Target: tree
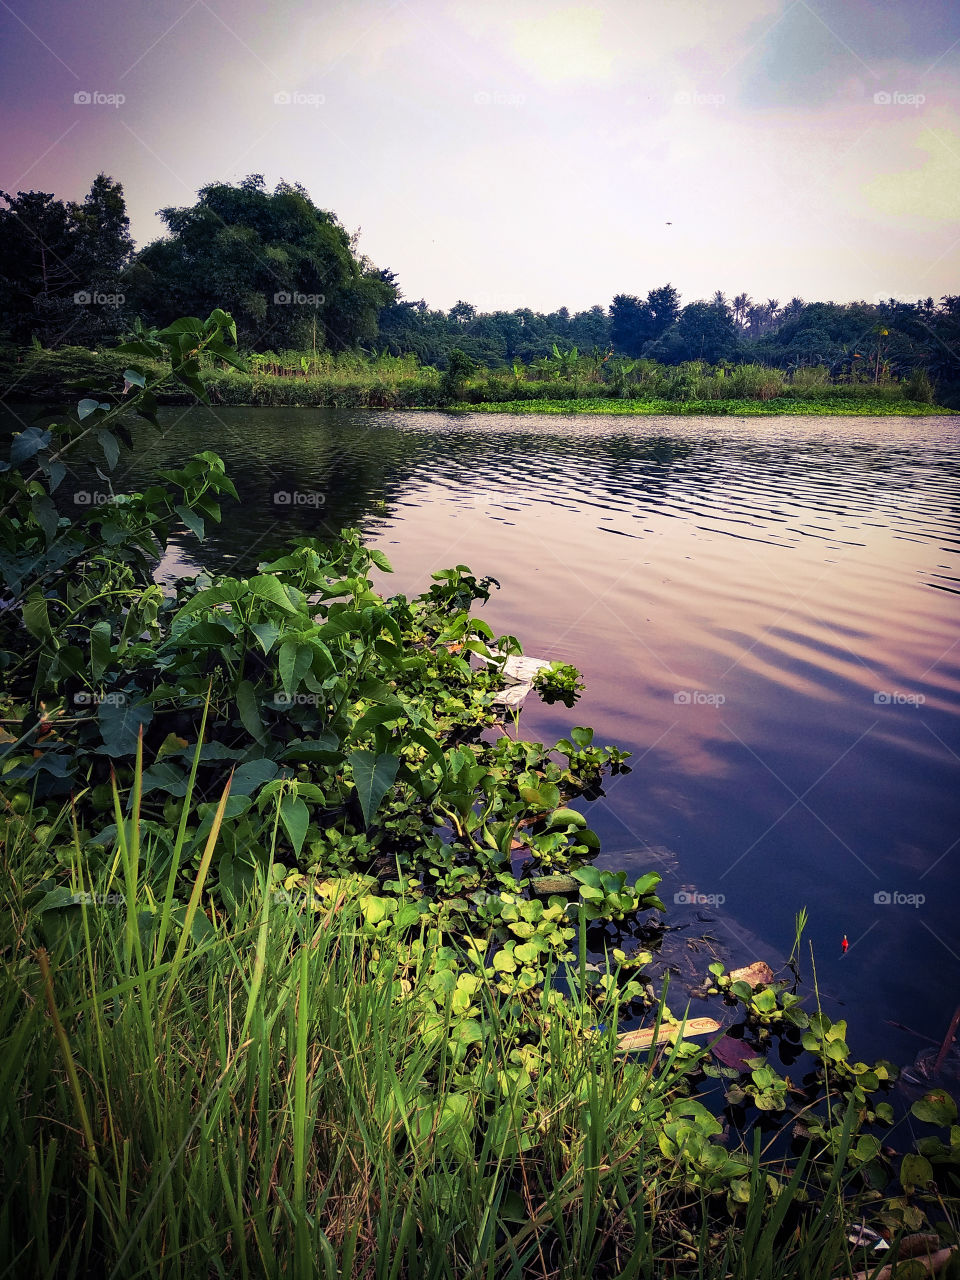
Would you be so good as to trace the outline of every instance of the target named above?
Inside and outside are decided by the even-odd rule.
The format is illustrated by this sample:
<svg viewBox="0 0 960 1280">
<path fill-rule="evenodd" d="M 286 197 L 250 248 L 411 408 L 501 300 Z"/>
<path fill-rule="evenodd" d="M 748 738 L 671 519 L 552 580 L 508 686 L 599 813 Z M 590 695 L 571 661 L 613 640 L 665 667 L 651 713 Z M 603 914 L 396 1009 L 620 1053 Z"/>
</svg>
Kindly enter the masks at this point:
<svg viewBox="0 0 960 1280">
<path fill-rule="evenodd" d="M 650 291 L 644 301 L 633 295 L 616 295 L 611 304 L 610 312 L 611 318 L 610 339 L 616 351 L 634 357 L 641 355 L 645 345 L 659 339 L 676 320 L 679 308 L 679 295 L 672 285 L 668 284 Z"/>
<path fill-rule="evenodd" d="M 702 359 L 711 362 L 731 358 L 736 352 L 737 340 L 732 311 L 726 301 L 718 302 L 715 296 L 711 302 L 698 301 L 686 305 L 680 313 L 678 323 L 678 334 L 682 344 L 683 358 L 689 360 Z"/>
<path fill-rule="evenodd" d="M 99 173 L 82 203 L 64 202 L 45 192 L 0 193 L 8 208 L 0 210 L 0 319 L 15 340 L 26 341 L 35 336 L 46 345 L 92 343 L 121 331 L 124 326 L 122 277 L 133 250 L 121 184 Z"/>
<path fill-rule="evenodd" d="M 752 301 L 747 293 L 743 292 L 735 296 L 732 300 L 732 306 L 734 321 L 742 328 L 745 326 L 748 309 L 751 305 Z"/>
<path fill-rule="evenodd" d="M 261 175 L 252 175 L 237 185 L 214 183 L 200 189 L 195 205 L 159 211 L 171 234 L 147 246 L 139 256 L 134 299 L 147 320 L 163 323 L 171 313 L 202 314 L 222 303 L 236 318 L 241 345 L 259 350 L 309 347 L 341 350 L 376 341 L 380 310 L 396 300 L 397 290 L 384 273 L 356 255 L 350 237 L 333 214 L 317 207 L 301 185 L 280 182 L 272 193 L 265 190 Z"/>
<path fill-rule="evenodd" d="M 458 300 L 450 309 L 449 314 L 449 319 L 456 324 L 461 325 L 466 325 L 476 317 L 476 309 L 473 305 L 462 300 Z"/>
</svg>

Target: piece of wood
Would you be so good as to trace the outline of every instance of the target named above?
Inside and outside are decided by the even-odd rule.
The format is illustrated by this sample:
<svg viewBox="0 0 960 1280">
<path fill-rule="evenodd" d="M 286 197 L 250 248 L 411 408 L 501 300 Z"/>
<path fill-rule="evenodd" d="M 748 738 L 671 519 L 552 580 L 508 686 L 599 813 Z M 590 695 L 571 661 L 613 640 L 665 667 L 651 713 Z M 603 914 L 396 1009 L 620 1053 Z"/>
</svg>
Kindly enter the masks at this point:
<svg viewBox="0 0 960 1280">
<path fill-rule="evenodd" d="M 951 1246 L 926 1256 L 914 1256 L 911 1260 L 919 1264 L 928 1275 L 935 1275 L 944 1268 L 956 1251 L 957 1246 Z M 836 1280 L 892 1280 L 899 1264 L 892 1264 L 884 1267 L 878 1272 L 873 1269 L 836 1277 Z"/>
<path fill-rule="evenodd" d="M 654 1028 L 647 1028 L 621 1033 L 617 1039 L 617 1052 L 626 1052 L 650 1047 L 654 1042 Z M 721 1030 L 720 1024 L 709 1018 L 695 1018 L 687 1021 L 682 1028 L 684 1038 L 714 1033 Z M 673 1024 L 661 1024 L 655 1041 L 658 1045 L 676 1039 L 681 1030 L 680 1026 Z"/>
<path fill-rule="evenodd" d="M 546 897 L 552 894 L 564 894 L 577 892 L 579 888 L 579 883 L 574 877 L 565 875 L 541 876 L 532 879 L 531 886 L 537 896 Z"/>
<path fill-rule="evenodd" d="M 743 981 L 752 987 L 767 985 L 774 981 L 774 974 L 769 965 L 762 961 L 757 961 L 749 965 L 729 972 L 729 976 L 732 981 Z"/>
</svg>

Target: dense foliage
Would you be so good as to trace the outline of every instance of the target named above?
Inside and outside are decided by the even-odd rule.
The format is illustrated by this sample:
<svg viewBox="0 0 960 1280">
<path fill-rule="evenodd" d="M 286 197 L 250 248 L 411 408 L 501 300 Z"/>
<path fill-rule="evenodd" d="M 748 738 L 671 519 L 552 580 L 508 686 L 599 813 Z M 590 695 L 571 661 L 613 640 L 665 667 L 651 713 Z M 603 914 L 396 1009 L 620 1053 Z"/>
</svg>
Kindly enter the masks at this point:
<svg viewBox="0 0 960 1280">
<path fill-rule="evenodd" d="M 19 343 L 35 340 L 49 346 L 92 344 L 115 336 L 125 328 L 127 311 L 121 278 L 134 252 L 121 184 L 99 173 L 82 203 L 62 202 L 45 192 L 0 193 L 7 207 L 0 209 L 0 327 Z"/>
<path fill-rule="evenodd" d="M 4 672 L 0 741 L 5 883 L 0 921 L 1 1263 L 32 1275 L 198 1275 L 225 1275 L 646 1276 L 829 1277 L 866 1261 L 870 1232 L 851 1250 L 850 1228 L 862 1219 L 894 1241 L 931 1223 L 951 1240 L 960 1151 L 954 1102 L 939 1089 L 913 1100 L 911 1119 L 925 1126 L 919 1150 L 899 1157 L 894 1066 L 855 1060 L 844 1024 L 807 1009 L 797 990 L 797 949 L 779 981 L 749 983 L 712 965 L 702 991 L 737 1018 L 716 1058 L 694 1044 L 646 971 L 664 935 L 655 872 L 636 879 L 596 865 L 599 842 L 584 811 L 627 758 L 581 725 L 550 746 L 505 731 L 504 664 L 520 647 L 471 614 L 496 584 L 455 565 L 411 599 L 373 589 L 389 562 L 348 529 L 329 545 L 302 537 L 263 562 L 253 576 L 182 579 L 166 594 L 151 573 L 176 520 L 200 538 L 234 491 L 219 457 L 204 451 L 148 488 L 69 519 L 55 505 L 68 450 L 96 447 L 108 476 L 117 467 L 131 409 L 151 419 L 161 381 L 172 378 L 203 398 L 203 360 L 237 362 L 234 321 L 218 309 L 204 322 L 187 318 L 125 342 L 125 392 L 84 397 L 68 421 L 20 431 L 0 472 L 0 659 Z M 629 1017 L 672 1036 L 637 1062 L 618 1054 L 617 1027 Z M 581 686 L 575 668 L 553 663 L 535 682 L 541 696 L 573 706 Z"/>
<path fill-rule="evenodd" d="M 160 210 L 169 233 L 132 255 L 121 185 L 100 174 L 82 205 L 66 204 L 43 192 L 0 195 L 8 207 L 0 210 L 0 331 L 19 344 L 34 338 L 46 346 L 91 344 L 121 333 L 138 315 L 146 324 L 164 325 L 173 313 L 204 315 L 221 302 L 235 315 L 241 348 L 263 354 L 295 350 L 305 359 L 346 351 L 416 358 L 420 365 L 446 371 L 459 359 L 489 371 L 522 370 L 523 379 L 553 378 L 559 360 L 562 374 L 605 366 L 612 358 L 653 360 L 671 367 L 691 362 L 767 365 L 786 372 L 822 367 L 832 380 L 855 380 L 881 385 L 905 379 L 934 388 L 941 403 L 960 401 L 960 299 L 952 297 L 848 303 L 754 300 L 744 293 L 682 303 L 672 284 L 652 288 L 643 296 L 619 293 L 609 303 L 571 314 L 565 306 L 546 314 L 526 308 L 484 314 L 462 299 L 446 312 L 403 298 L 394 273 L 363 258 L 335 215 L 316 206 L 302 186 L 283 182 L 270 193 L 259 174 L 235 184 L 214 182 L 201 189 L 194 205 Z"/>
</svg>

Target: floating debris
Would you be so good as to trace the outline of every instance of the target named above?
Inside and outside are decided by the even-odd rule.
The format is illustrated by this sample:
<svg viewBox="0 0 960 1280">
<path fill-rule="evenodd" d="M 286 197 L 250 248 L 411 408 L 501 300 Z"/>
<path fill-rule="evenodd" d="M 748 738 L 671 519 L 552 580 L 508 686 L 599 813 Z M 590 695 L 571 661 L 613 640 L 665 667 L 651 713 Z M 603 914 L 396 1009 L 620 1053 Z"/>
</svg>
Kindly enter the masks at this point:
<svg viewBox="0 0 960 1280">
<path fill-rule="evenodd" d="M 774 972 L 765 961 L 756 961 L 749 965 L 729 972 L 729 976 L 732 981 L 742 981 L 753 987 L 770 985 L 774 980 Z"/>
<path fill-rule="evenodd" d="M 762 1052 L 745 1040 L 725 1035 L 712 1046 L 713 1052 L 720 1062 L 729 1067 L 741 1072 L 745 1072 L 751 1069 L 749 1064 L 763 1058 Z"/>
<path fill-rule="evenodd" d="M 848 1241 L 854 1246 L 881 1251 L 889 1249 L 889 1243 L 876 1231 L 862 1223 L 852 1227 L 847 1237 Z"/>
<path fill-rule="evenodd" d="M 532 890 L 537 896 L 547 897 L 553 894 L 560 895 L 577 892 L 579 888 L 578 882 L 573 876 L 563 875 L 555 876 L 539 876 L 534 878 L 531 883 Z"/>
<path fill-rule="evenodd" d="M 655 1028 L 649 1028 L 625 1032 L 617 1036 L 617 1052 L 627 1052 L 650 1047 L 653 1043 L 662 1044 L 674 1040 L 682 1034 L 683 1038 L 710 1034 L 721 1030 L 720 1024 L 709 1018 L 695 1018 L 687 1021 L 682 1027 L 677 1024 L 662 1024 L 655 1035 Z"/>
<path fill-rule="evenodd" d="M 938 1249 L 939 1241 L 936 1236 L 921 1234 L 905 1237 L 901 1240 L 897 1255 L 897 1264 L 890 1264 L 877 1271 L 873 1269 L 838 1276 L 835 1280 L 893 1280 L 894 1275 L 900 1273 L 900 1264 L 909 1259 L 920 1267 L 922 1275 L 936 1275 L 944 1269 L 956 1252 L 958 1246 L 954 1245 Z"/>
<path fill-rule="evenodd" d="M 497 694 L 493 700 L 493 704 L 518 709 L 532 690 L 534 681 L 539 671 L 552 665 L 551 661 L 522 655 L 510 655 L 503 661 L 502 674 L 509 687 Z M 500 658 L 494 657 L 490 659 L 482 659 L 492 665 L 499 665 Z"/>
</svg>

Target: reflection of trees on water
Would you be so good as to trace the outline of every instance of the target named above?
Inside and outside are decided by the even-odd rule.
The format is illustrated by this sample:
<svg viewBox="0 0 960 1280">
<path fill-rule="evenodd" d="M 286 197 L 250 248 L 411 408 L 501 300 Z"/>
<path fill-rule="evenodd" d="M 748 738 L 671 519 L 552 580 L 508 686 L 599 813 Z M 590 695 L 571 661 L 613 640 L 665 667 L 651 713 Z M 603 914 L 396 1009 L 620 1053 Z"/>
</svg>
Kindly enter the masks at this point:
<svg viewBox="0 0 960 1280">
<path fill-rule="evenodd" d="M 469 496 L 471 489 L 506 481 L 520 492 L 535 460 L 537 484 L 557 478 L 575 486 L 586 472 L 594 494 L 623 498 L 623 466 L 643 463 L 642 488 L 659 488 L 666 484 L 672 464 L 694 452 L 692 443 L 664 436 L 598 435 L 579 429 L 570 432 L 463 430 L 439 415 L 424 419 L 349 410 L 195 408 L 162 410 L 162 435 L 144 425 L 135 429 L 135 454 L 124 456 L 108 484 L 97 473 L 94 462 L 74 465 L 57 498 L 68 510 L 77 492 L 113 489 L 118 492 L 141 489 L 156 481 L 159 472 L 180 466 L 189 455 L 209 448 L 223 457 L 238 494 L 238 502 L 224 501 L 222 523 L 208 523 L 205 541 L 185 540 L 182 553 L 171 553 L 177 573 L 221 569 L 227 564 L 245 571 L 296 536 L 331 537 L 342 527 L 361 524 L 409 496 L 416 481 L 445 483 Z"/>
<path fill-rule="evenodd" d="M 231 566 L 244 572 L 295 536 L 331 537 L 340 527 L 365 524 L 404 500 L 416 502 L 419 489 L 440 486 L 465 499 L 497 490 L 506 501 L 544 494 L 588 495 L 591 504 L 613 507 L 655 505 L 694 491 L 700 504 L 719 498 L 721 507 L 729 506 L 731 481 L 738 477 L 754 489 L 777 485 L 792 473 L 802 472 L 806 502 L 815 507 L 838 478 L 847 485 L 851 471 L 902 471 L 905 487 L 925 450 L 910 450 L 900 438 L 871 440 L 869 424 L 850 439 L 798 435 L 792 425 L 772 433 L 766 428 L 678 421 L 679 436 L 662 420 L 631 420 L 628 430 L 605 419 L 485 418 L 482 423 L 457 415 L 318 409 L 172 408 L 162 410 L 163 436 L 143 424 L 135 429 L 135 453 L 122 459 L 110 482 L 120 492 L 147 486 L 161 470 L 179 467 L 190 453 L 210 448 L 224 457 L 240 501 L 224 503 L 223 523 L 209 525 L 204 543 L 183 539 L 182 572 Z M 56 497 L 63 510 L 73 512 L 76 491 L 110 489 L 92 465 L 73 466 Z"/>
</svg>

